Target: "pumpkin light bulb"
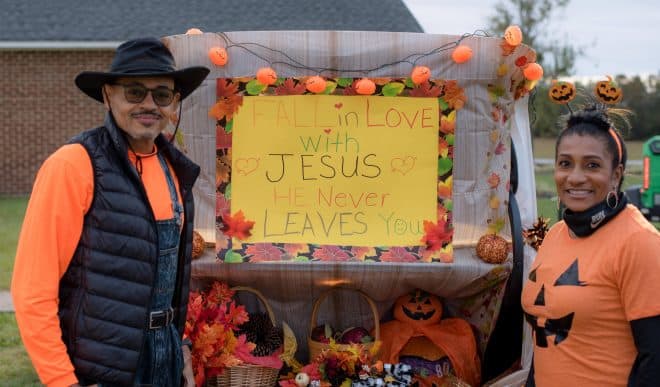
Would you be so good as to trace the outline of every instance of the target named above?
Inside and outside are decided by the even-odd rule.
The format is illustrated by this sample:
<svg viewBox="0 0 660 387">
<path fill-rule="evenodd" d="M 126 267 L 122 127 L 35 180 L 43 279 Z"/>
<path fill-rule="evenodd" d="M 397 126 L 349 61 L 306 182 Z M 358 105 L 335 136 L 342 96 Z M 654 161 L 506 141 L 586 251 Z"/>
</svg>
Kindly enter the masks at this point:
<svg viewBox="0 0 660 387">
<path fill-rule="evenodd" d="M 208 54 L 209 58 L 214 65 L 220 66 L 224 66 L 228 60 L 228 56 L 225 47 L 214 46 L 209 49 Z"/>
<path fill-rule="evenodd" d="M 504 34 L 504 38 L 507 43 L 512 46 L 517 46 L 521 44 L 523 39 L 521 30 L 519 26 L 515 25 L 511 25 L 506 28 Z"/>
<path fill-rule="evenodd" d="M 471 59 L 473 53 L 471 48 L 465 45 L 458 45 L 454 50 L 451 55 L 452 59 L 457 63 L 462 63 L 466 62 Z"/>
<path fill-rule="evenodd" d="M 527 65 L 523 70 L 523 74 L 525 78 L 531 81 L 535 81 L 540 80 L 543 76 L 543 68 L 537 63 L 532 62 Z"/>
<path fill-rule="evenodd" d="M 204 33 L 200 30 L 201 29 L 196 28 L 191 28 L 187 30 L 185 34 L 188 35 L 200 35 Z"/>
<path fill-rule="evenodd" d="M 265 85 L 270 85 L 274 84 L 277 80 L 277 75 L 275 71 L 271 68 L 269 67 L 264 67 L 259 69 L 256 75 L 257 81 L 262 84 Z"/>
<path fill-rule="evenodd" d="M 357 93 L 363 95 L 371 95 L 375 92 L 376 88 L 376 86 L 374 82 L 367 78 L 363 78 L 356 82 L 355 88 Z"/>
<path fill-rule="evenodd" d="M 429 68 L 425 66 L 416 66 L 413 70 L 411 74 L 411 79 L 413 83 L 417 85 L 421 84 L 425 82 L 430 78 L 431 72 Z"/>
<path fill-rule="evenodd" d="M 326 87 L 326 82 L 322 77 L 318 76 L 313 76 L 309 78 L 308 78 L 306 82 L 305 83 L 307 90 L 313 93 L 320 93 L 324 91 Z"/>
</svg>

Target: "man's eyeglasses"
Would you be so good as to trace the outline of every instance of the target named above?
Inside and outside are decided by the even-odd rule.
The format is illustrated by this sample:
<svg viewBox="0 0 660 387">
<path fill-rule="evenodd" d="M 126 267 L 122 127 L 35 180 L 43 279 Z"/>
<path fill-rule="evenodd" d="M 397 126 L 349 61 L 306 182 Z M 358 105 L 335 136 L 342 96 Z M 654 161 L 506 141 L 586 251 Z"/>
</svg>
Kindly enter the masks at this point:
<svg viewBox="0 0 660 387">
<path fill-rule="evenodd" d="M 169 106 L 173 101 L 176 91 L 168 88 L 164 86 L 160 86 L 155 88 L 148 88 L 140 84 L 124 84 L 116 83 L 115 85 L 123 87 L 124 91 L 124 96 L 127 102 L 136 104 L 143 102 L 148 93 L 151 92 L 152 98 L 155 104 L 161 107 Z"/>
</svg>

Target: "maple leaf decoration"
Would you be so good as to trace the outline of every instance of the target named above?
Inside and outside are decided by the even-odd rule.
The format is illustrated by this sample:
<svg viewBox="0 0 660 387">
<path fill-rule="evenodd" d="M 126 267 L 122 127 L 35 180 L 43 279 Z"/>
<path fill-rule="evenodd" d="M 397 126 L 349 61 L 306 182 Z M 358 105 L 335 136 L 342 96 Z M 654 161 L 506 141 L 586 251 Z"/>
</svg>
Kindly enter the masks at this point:
<svg viewBox="0 0 660 387">
<path fill-rule="evenodd" d="M 410 91 L 409 96 L 414 97 L 438 97 L 442 94 L 442 90 L 439 86 L 431 85 L 431 83 L 427 81 L 415 87 L 415 88 Z"/>
<path fill-rule="evenodd" d="M 230 121 L 236 112 L 237 112 L 243 101 L 243 96 L 238 93 L 238 85 L 226 79 L 218 79 L 216 85 L 216 94 L 218 98 L 218 102 L 210 108 L 208 115 L 218 120 L 225 118 Z"/>
<path fill-rule="evenodd" d="M 251 230 L 255 222 L 246 220 L 242 210 L 240 210 L 233 215 L 227 215 L 223 216 L 222 221 L 223 224 L 222 229 L 223 233 L 229 237 L 233 237 L 241 240 L 245 240 L 251 236 Z"/>
<path fill-rule="evenodd" d="M 287 78 L 282 84 L 276 87 L 274 91 L 276 95 L 301 95 L 305 93 L 306 88 L 303 83 L 297 83 L 291 78 Z"/>
<path fill-rule="evenodd" d="M 459 87 L 457 81 L 453 80 L 450 80 L 445 82 L 443 86 L 443 90 L 444 94 L 443 99 L 448 103 L 449 107 L 458 110 L 462 108 L 467 100 L 463 89 Z"/>
<path fill-rule="evenodd" d="M 447 222 L 439 218 L 437 223 L 424 220 L 424 227 L 425 235 L 422 237 L 421 242 L 425 243 L 427 250 L 432 251 L 440 250 L 445 245 L 451 241 L 453 232 L 448 226 Z"/>
</svg>

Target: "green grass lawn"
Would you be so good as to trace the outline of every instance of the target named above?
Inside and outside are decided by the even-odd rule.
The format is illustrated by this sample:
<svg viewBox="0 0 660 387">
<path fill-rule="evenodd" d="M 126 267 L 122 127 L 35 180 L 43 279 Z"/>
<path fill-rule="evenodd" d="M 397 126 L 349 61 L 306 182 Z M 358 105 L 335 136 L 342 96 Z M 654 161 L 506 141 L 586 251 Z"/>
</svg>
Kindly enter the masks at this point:
<svg viewBox="0 0 660 387">
<path fill-rule="evenodd" d="M 27 204 L 27 197 L 0 197 L 0 290 L 5 290 L 9 289 L 13 264 L 18 237 Z"/>
<path fill-rule="evenodd" d="M 38 378 L 29 358 L 24 349 L 17 328 L 14 313 L 1 312 L 0 317 L 0 385 L 8 387 L 19 387 L 42 386 Z"/>
</svg>

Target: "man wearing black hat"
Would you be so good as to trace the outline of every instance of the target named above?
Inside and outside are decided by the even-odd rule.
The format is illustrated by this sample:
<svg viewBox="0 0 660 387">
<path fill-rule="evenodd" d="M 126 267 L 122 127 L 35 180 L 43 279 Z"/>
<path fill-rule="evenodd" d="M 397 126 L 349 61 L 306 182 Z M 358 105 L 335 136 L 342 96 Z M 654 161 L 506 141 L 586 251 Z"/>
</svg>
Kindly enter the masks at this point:
<svg viewBox="0 0 660 387">
<path fill-rule="evenodd" d="M 108 113 L 102 126 L 81 133 L 46 159 L 37 175 L 18 244 L 12 283 L 12 291 L 18 325 L 26 348 L 43 383 L 49 386 L 89 385 L 114 386 L 180 386 L 182 380 L 183 356 L 181 339 L 187 311 L 194 209 L 191 190 L 200 168 L 174 147 L 161 133 L 171 121 L 178 122 L 177 109 L 182 101 L 202 83 L 210 70 L 201 66 L 177 70 L 170 52 L 158 39 L 148 38 L 129 41 L 119 46 L 109 72 L 82 72 L 74 82 L 87 95 L 104 104 Z"/>
</svg>

